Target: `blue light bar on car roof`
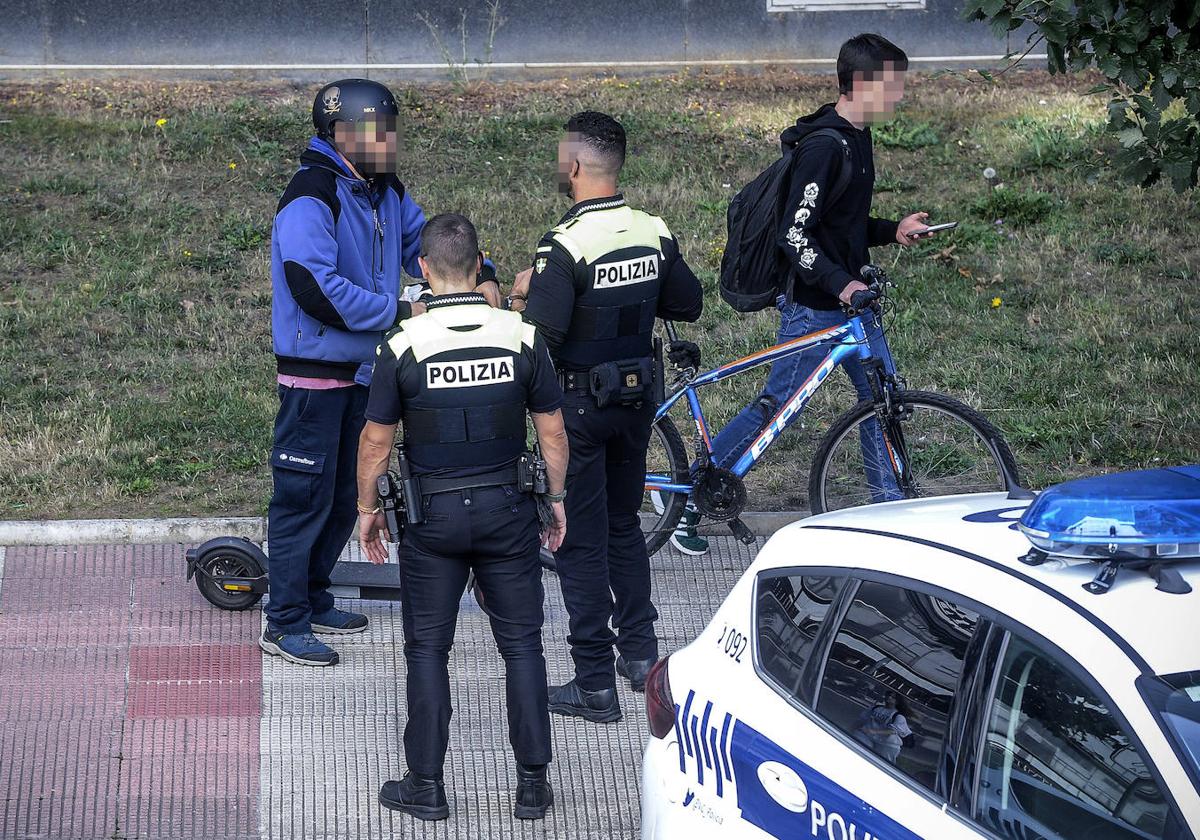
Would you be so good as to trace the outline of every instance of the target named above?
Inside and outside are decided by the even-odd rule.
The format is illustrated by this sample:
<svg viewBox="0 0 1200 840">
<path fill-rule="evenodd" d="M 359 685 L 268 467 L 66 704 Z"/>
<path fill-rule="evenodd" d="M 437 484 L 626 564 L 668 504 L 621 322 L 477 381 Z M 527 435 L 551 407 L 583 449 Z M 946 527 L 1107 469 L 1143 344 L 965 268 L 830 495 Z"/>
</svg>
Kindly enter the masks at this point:
<svg viewBox="0 0 1200 840">
<path fill-rule="evenodd" d="M 1044 490 L 1020 518 L 1019 527 L 1036 548 L 1050 555 L 1103 560 L 1113 558 L 1169 560 L 1200 557 L 1200 464 L 1120 473 L 1070 481 Z"/>
</svg>

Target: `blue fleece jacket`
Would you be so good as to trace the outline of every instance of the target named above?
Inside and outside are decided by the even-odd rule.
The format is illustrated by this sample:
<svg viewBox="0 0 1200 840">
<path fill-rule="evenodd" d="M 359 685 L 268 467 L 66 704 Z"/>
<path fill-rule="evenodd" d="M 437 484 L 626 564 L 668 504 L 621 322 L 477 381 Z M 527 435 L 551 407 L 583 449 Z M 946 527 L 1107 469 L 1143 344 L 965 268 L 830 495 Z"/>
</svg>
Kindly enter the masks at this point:
<svg viewBox="0 0 1200 840">
<path fill-rule="evenodd" d="M 273 342 L 279 373 L 306 377 L 352 379 L 367 386 L 381 335 L 411 313 L 410 304 L 398 300 L 402 269 L 415 280 L 422 277 L 417 261 L 425 215 L 394 175 L 378 179 L 373 188 L 351 173 L 328 142 L 314 137 L 301 157 L 301 165 L 278 204 L 272 232 Z"/>
</svg>

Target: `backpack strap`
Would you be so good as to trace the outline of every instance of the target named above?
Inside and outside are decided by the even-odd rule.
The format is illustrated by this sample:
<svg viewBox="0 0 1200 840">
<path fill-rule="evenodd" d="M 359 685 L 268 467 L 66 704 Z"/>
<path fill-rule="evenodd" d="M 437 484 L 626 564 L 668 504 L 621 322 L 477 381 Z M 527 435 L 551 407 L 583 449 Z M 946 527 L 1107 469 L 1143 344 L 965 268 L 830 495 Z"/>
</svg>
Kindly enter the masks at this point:
<svg viewBox="0 0 1200 840">
<path fill-rule="evenodd" d="M 806 136 L 795 149 L 798 155 L 800 147 L 813 138 L 820 136 L 832 138 L 840 144 L 843 152 L 841 164 L 838 168 L 838 172 L 827 199 L 829 205 L 836 204 L 848 187 L 852 176 L 852 164 L 850 146 L 842 131 L 832 128 L 821 128 Z"/>
</svg>

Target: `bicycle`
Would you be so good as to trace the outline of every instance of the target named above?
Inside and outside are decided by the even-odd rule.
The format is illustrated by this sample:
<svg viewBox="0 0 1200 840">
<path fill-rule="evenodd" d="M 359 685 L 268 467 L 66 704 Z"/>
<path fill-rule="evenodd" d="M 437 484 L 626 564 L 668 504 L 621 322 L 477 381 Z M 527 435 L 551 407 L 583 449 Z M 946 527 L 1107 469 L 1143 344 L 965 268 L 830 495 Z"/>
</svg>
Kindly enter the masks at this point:
<svg viewBox="0 0 1200 840">
<path fill-rule="evenodd" d="M 749 545 L 754 538 L 739 517 L 746 504 L 744 477 L 785 430 L 800 417 L 812 397 L 837 366 L 852 357 L 861 360 L 867 372 L 872 394 L 836 419 L 817 447 L 809 477 L 809 503 L 814 514 L 867 503 L 941 495 L 1013 489 L 1019 485 L 1017 465 L 1000 432 L 978 412 L 957 400 L 938 393 L 907 390 L 902 378 L 890 372 L 869 346 L 862 312 L 847 308 L 846 323 L 778 344 L 703 373 L 693 368 L 675 369 L 677 375 L 653 422 L 642 521 L 649 554 L 655 554 L 668 540 L 680 520 L 689 496 L 702 516 L 711 522 L 727 522 L 734 535 Z M 782 404 L 728 470 L 713 464 L 712 438 L 696 390 L 820 345 L 830 345 L 829 352 L 810 376 Z M 694 460 L 688 461 L 682 436 L 668 413 L 675 404 L 685 399 L 696 430 L 693 440 Z M 873 294 L 879 318 L 891 283 L 881 268 L 866 265 L 861 273 Z M 674 325 L 664 321 L 669 340 L 677 341 Z"/>
</svg>

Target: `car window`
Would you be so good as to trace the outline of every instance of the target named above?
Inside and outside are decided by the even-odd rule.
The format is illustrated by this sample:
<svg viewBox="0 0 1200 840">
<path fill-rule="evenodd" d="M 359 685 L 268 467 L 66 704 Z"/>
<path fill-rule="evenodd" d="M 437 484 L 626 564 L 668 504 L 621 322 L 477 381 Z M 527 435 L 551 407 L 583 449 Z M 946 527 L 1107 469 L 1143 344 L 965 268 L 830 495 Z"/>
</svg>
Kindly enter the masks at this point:
<svg viewBox="0 0 1200 840">
<path fill-rule="evenodd" d="M 1052 657 L 1017 636 L 1010 637 L 993 694 L 976 797 L 976 820 L 1002 837 L 1036 840 L 1042 838 L 1113 840 L 1162 837 L 1169 807 L 1139 752 L 1101 698 Z"/>
<path fill-rule="evenodd" d="M 791 698 L 807 703 L 811 701 L 811 686 L 805 686 L 804 670 L 810 659 L 814 640 L 831 606 L 847 579 L 843 577 L 800 575 L 776 575 L 759 577 L 757 593 L 756 645 L 762 670 Z"/>
<path fill-rule="evenodd" d="M 866 581 L 859 588 L 836 635 L 825 666 L 817 702 L 817 713 L 863 746 L 929 790 L 935 790 L 936 776 L 954 695 L 959 682 L 965 651 L 978 622 L 977 613 L 936 597 L 883 583 Z"/>
</svg>

